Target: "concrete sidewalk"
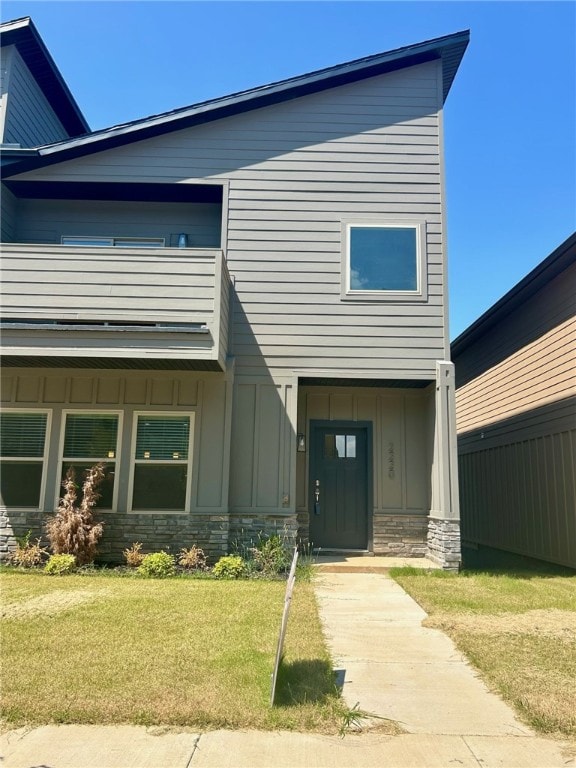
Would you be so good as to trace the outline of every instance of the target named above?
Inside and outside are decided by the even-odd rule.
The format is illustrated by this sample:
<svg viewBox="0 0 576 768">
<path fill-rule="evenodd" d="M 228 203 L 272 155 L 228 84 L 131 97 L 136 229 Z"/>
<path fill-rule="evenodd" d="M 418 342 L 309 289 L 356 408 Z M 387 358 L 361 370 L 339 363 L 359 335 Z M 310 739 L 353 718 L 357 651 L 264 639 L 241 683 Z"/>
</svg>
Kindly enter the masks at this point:
<svg viewBox="0 0 576 768">
<path fill-rule="evenodd" d="M 343 737 L 280 732 L 220 731 L 198 734 L 167 729 L 120 726 L 49 726 L 11 731 L 0 737 L 0 753 L 4 758 L 3 768 L 271 768 L 332 768 L 336 764 L 351 768 L 445 768 L 449 766 L 495 768 L 576 768 L 575 746 L 536 737 L 497 696 L 489 692 L 443 633 L 420 626 L 425 613 L 396 583 L 380 572 L 365 573 L 356 565 L 354 572 L 320 573 L 316 583 L 322 621 L 337 669 L 343 679 L 343 696 L 348 704 L 398 722 L 406 732 L 395 737 L 378 733 L 378 719 L 371 720 L 375 730 Z"/>
</svg>

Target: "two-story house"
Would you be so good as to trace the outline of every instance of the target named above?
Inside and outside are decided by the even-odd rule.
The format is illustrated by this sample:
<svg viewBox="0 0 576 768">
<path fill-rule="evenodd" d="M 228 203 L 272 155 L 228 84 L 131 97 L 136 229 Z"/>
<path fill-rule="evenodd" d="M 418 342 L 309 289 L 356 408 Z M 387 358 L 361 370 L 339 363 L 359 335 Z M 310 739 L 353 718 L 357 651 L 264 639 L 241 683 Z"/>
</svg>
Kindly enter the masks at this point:
<svg viewBox="0 0 576 768">
<path fill-rule="evenodd" d="M 106 528 L 100 549 L 102 559 L 119 560 L 123 549 L 137 539 L 146 550 L 199 544 L 213 557 L 260 532 L 284 531 L 322 549 L 409 556 L 428 555 L 451 569 L 460 559 L 453 374 L 447 331 L 445 227 L 442 108 L 468 42 L 468 32 L 458 33 L 91 133 L 29 18 L 1 26 L 5 71 L 3 97 L 2 509 L 5 540 L 28 529 L 40 533 L 45 516 L 56 508 L 66 468 L 106 462 L 106 474 L 99 509 Z"/>
</svg>

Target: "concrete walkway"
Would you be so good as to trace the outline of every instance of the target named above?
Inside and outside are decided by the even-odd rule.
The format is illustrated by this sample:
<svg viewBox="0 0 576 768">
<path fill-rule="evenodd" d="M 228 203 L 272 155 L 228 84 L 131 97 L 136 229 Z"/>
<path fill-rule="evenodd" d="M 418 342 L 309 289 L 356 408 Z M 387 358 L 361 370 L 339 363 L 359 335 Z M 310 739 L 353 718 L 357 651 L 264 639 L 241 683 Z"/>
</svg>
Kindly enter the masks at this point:
<svg viewBox="0 0 576 768">
<path fill-rule="evenodd" d="M 0 754 L 4 757 L 3 768 L 271 768 L 332 768 L 335 764 L 351 768 L 473 768 L 576 768 L 576 752 L 559 742 L 536 737 L 498 697 L 488 691 L 442 632 L 420 626 L 425 614 L 409 596 L 382 572 L 369 572 L 355 564 L 353 572 L 321 572 L 316 585 L 322 620 L 335 663 L 343 680 L 343 695 L 350 708 L 358 703 L 359 708 L 399 722 L 406 733 L 392 737 L 378 733 L 378 719 L 372 721 L 376 729 L 342 738 L 307 734 L 222 731 L 199 734 L 159 728 L 75 726 L 50 726 L 6 732 L 0 739 Z"/>
</svg>

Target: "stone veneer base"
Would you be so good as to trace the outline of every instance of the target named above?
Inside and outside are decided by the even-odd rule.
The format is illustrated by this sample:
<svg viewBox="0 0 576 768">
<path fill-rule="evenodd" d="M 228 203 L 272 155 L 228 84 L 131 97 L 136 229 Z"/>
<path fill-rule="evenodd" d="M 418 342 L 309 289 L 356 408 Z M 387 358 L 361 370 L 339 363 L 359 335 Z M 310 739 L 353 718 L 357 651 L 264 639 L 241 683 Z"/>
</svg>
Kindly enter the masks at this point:
<svg viewBox="0 0 576 768">
<path fill-rule="evenodd" d="M 96 518 L 104 523 L 104 532 L 97 549 L 97 562 L 119 564 L 124 562 L 123 551 L 136 542 L 141 542 L 144 553 L 164 550 L 176 556 L 180 549 L 196 545 L 202 548 L 211 563 L 235 548 L 249 547 L 257 543 L 259 536 L 280 535 L 290 548 L 295 545 L 297 532 L 296 515 L 276 515 L 272 513 L 258 515 L 219 513 L 196 513 L 181 515 L 160 513 L 134 514 L 104 514 Z M 43 527 L 47 516 L 39 512 L 22 511 L 0 514 L 0 561 L 6 560 L 16 546 L 16 539 L 24 536 L 31 529 L 31 541 L 41 537 L 42 546 L 48 546 Z"/>
<path fill-rule="evenodd" d="M 428 520 L 428 551 L 427 556 L 434 562 L 438 564 L 445 570 L 459 570 L 461 562 L 461 551 L 460 524 L 458 520 L 449 520 L 430 517 Z"/>
</svg>

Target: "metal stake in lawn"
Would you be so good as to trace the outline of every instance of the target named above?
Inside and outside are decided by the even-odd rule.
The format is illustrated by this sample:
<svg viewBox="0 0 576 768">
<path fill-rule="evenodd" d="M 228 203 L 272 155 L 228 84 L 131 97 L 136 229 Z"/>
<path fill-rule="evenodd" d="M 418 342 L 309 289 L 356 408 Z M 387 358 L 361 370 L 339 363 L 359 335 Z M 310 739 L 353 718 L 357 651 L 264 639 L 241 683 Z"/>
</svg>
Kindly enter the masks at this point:
<svg viewBox="0 0 576 768">
<path fill-rule="evenodd" d="M 275 693 L 277 678 L 279 667 L 282 657 L 283 644 L 287 625 L 289 609 L 294 585 L 295 581 L 296 567 L 298 556 L 297 548 L 295 547 L 291 566 L 287 582 L 283 614 L 274 667 L 271 690 L 270 705 L 274 706 Z"/>
</svg>

